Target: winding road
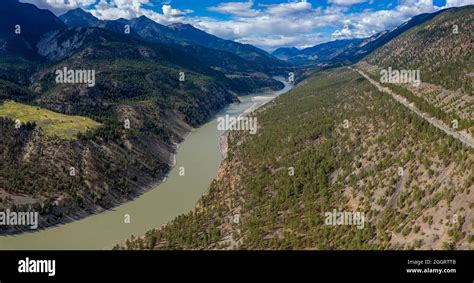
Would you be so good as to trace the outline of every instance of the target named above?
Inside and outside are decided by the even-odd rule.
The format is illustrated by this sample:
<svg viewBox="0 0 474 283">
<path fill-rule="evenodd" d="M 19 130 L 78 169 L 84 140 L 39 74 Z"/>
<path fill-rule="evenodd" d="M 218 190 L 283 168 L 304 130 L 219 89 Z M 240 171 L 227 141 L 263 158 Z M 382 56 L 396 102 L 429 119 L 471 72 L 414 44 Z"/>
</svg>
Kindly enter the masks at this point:
<svg viewBox="0 0 474 283">
<path fill-rule="evenodd" d="M 472 137 L 454 131 L 442 121 L 431 116 L 421 111 L 412 104 L 405 98 L 386 87 L 384 87 L 379 83 L 375 81 L 362 71 L 351 67 L 348 68 L 356 71 L 365 78 L 380 91 L 388 94 L 392 96 L 396 100 L 407 108 L 415 113 L 420 117 L 424 119 L 432 125 L 466 145 L 474 149 L 474 141 Z"/>
</svg>

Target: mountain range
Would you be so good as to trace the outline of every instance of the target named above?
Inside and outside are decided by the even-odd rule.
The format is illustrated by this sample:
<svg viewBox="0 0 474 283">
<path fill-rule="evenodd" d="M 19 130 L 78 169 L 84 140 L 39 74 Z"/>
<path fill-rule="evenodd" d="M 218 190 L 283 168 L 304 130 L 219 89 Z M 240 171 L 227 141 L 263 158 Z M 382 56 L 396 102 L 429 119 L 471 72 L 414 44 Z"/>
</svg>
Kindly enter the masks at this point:
<svg viewBox="0 0 474 283">
<path fill-rule="evenodd" d="M 145 16 L 141 16 L 130 20 L 120 19 L 113 21 L 103 21 L 96 18 L 91 14 L 79 8 L 74 10 L 69 11 L 60 17 L 69 27 L 100 27 L 115 32 L 123 33 L 124 27 L 127 24 L 131 29 L 131 33 L 137 34 L 143 39 L 149 42 L 175 45 L 179 45 L 179 48 L 185 48 L 191 46 L 205 48 L 197 54 L 207 53 L 208 54 L 217 51 L 223 52 L 216 52 L 218 57 L 228 56 L 227 60 L 243 66 L 252 63 L 255 70 L 261 70 L 269 72 L 276 70 L 279 66 L 284 68 L 285 64 L 264 51 L 251 45 L 243 44 L 229 40 L 225 40 L 200 30 L 189 24 L 176 23 L 166 26 L 160 24 L 150 19 Z M 236 62 L 238 58 L 234 56 L 240 57 L 240 62 Z"/>
</svg>

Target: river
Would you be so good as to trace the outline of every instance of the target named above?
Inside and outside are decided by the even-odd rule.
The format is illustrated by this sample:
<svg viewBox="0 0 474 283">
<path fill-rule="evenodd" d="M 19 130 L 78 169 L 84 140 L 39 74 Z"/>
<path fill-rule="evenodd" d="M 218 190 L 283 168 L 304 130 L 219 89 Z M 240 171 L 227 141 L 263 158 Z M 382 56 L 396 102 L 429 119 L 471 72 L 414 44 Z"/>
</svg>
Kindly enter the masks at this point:
<svg viewBox="0 0 474 283">
<path fill-rule="evenodd" d="M 90 216 L 86 218 L 39 231 L 7 236 L 0 236 L 0 250 L 89 250 L 112 249 L 114 245 L 124 241 L 133 235 L 138 236 L 153 228 L 158 227 L 170 221 L 179 215 L 187 213 L 193 209 L 200 198 L 209 188 L 210 183 L 217 173 L 218 168 L 223 157 L 219 149 L 219 137 L 222 133 L 217 126 L 217 117 L 227 114 L 232 117 L 236 117 L 245 112 L 267 102 L 292 88 L 292 86 L 285 83 L 285 88 L 279 91 L 264 93 L 260 93 L 239 97 L 241 103 L 235 103 L 228 106 L 214 117 L 211 121 L 192 131 L 179 146 L 176 157 L 176 165 L 170 172 L 166 180 L 161 184 L 131 201 L 99 214 Z M 180 167 L 184 167 L 184 176 L 180 176 Z M 125 215 L 129 215 L 130 223 L 125 223 Z M 283 78 L 277 78 L 283 82 Z"/>
</svg>

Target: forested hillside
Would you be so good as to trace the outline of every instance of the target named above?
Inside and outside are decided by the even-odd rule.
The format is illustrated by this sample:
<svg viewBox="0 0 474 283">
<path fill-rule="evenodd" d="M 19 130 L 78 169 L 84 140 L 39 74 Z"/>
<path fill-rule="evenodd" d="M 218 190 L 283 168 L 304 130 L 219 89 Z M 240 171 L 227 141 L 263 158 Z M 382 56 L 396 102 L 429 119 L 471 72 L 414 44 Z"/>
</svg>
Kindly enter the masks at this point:
<svg viewBox="0 0 474 283">
<path fill-rule="evenodd" d="M 421 84 L 416 86 L 410 83 L 387 84 L 385 85 L 402 95 L 424 112 L 439 119 L 452 128 L 453 121 L 457 122 L 454 129 L 474 138 L 474 55 L 473 48 L 474 32 L 474 5 L 449 9 L 421 25 L 414 27 L 375 51 L 356 65 L 369 73 L 377 81 L 381 80 L 381 70 L 387 70 L 390 66 L 391 70 L 400 70 L 419 71 Z"/>
<path fill-rule="evenodd" d="M 258 113 L 259 128 L 257 135 L 230 133 L 228 155 L 209 191 L 200 201 L 194 211 L 177 218 L 167 225 L 150 231 L 143 237 L 133 238 L 122 245 L 124 249 L 471 249 L 474 244 L 472 209 L 474 205 L 474 151 L 433 127 L 387 95 L 379 92 L 366 80 L 353 70 L 338 69 L 317 74 L 277 100 Z M 363 229 L 344 225 L 337 226 L 325 225 L 325 213 L 332 210 L 365 212 L 366 222 Z"/>
<path fill-rule="evenodd" d="M 390 66 L 395 69 L 420 69 L 423 81 L 440 86 L 453 91 L 461 90 L 465 94 L 472 96 L 474 87 L 473 75 L 474 71 L 473 33 L 474 25 L 474 5 L 450 9 L 428 21 L 409 30 L 372 53 L 364 61 L 384 69 Z"/>
</svg>

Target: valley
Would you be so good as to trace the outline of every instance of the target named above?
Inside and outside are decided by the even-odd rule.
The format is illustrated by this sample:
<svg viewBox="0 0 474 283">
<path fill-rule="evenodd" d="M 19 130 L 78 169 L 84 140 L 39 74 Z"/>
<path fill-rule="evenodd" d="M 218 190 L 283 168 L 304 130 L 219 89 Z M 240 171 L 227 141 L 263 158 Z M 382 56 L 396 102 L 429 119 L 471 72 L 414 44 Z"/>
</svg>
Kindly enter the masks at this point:
<svg viewBox="0 0 474 283">
<path fill-rule="evenodd" d="M 220 168 L 219 175 L 212 183 L 209 191 L 199 202 L 194 210 L 177 218 L 168 224 L 148 232 L 143 237 L 131 239 L 116 248 L 130 249 L 370 249 L 472 249 L 474 168 L 473 149 L 437 129 L 389 96 L 379 91 L 357 72 L 347 69 L 340 69 L 320 73 L 297 86 L 290 92 L 281 96 L 257 115 L 261 127 L 256 135 L 235 132 L 230 135 L 228 156 Z M 365 212 L 367 220 L 363 229 L 353 226 L 324 226 L 324 212 L 333 210 Z M 349 127 L 343 126 L 346 119 Z"/>
<path fill-rule="evenodd" d="M 0 124 L 0 158 L 0 177 L 0 209 L 36 210 L 40 213 L 40 229 L 77 220 L 94 214 L 101 213 L 125 202 L 133 200 L 161 181 L 172 168 L 175 148 L 191 130 L 204 124 L 230 103 L 239 101 L 238 96 L 261 91 L 281 90 L 285 85 L 262 72 L 271 70 L 251 69 L 254 63 L 228 51 L 208 49 L 204 47 L 165 41 L 155 32 L 138 35 L 136 28 L 131 34 L 115 27 L 125 27 L 122 22 L 98 27 L 96 18 L 84 12 L 72 15 L 77 18 L 88 17 L 89 22 L 69 27 L 52 13 L 15 0 L 7 0 L 2 11 L 0 41 L 0 103 L 4 104 L 4 118 Z M 220 71 L 214 64 L 227 61 L 204 61 L 188 48 L 215 55 L 238 64 L 232 69 Z M 58 80 L 58 70 L 95 74 L 93 83 Z M 171 29 L 143 17 L 139 20 L 143 29 L 152 31 L 162 28 L 173 34 Z M 22 13 L 36 15 L 38 19 L 21 18 L 22 34 L 15 34 L 15 23 Z M 23 233 L 21 227 L 1 226 L 0 234 Z M 15 119 L 24 117 L 29 123 L 15 127 Z M 40 29 L 35 28 L 36 20 L 44 22 Z M 66 117 L 72 117 L 68 123 L 58 123 Z M 269 62 L 277 62 L 273 57 L 266 55 Z M 234 48 L 244 46 L 232 42 Z M 255 52 L 268 53 L 251 48 Z M 43 111 L 33 115 L 31 111 Z M 204 36 L 213 37 L 201 31 Z M 236 76 L 228 75 L 232 71 Z"/>
<path fill-rule="evenodd" d="M 150 185 L 144 193 L 132 200 L 108 210 L 75 221 L 71 223 L 66 223 L 32 233 L 26 233 L 0 238 L 0 250 L 91 250 L 112 249 L 116 243 L 126 241 L 130 235 L 140 235 L 144 233 L 152 226 L 162 225 L 170 221 L 176 216 L 187 212 L 192 209 L 198 200 L 208 189 L 208 185 L 216 175 L 220 163 L 222 159 L 219 142 L 224 133 L 218 130 L 217 118 L 227 115 L 231 117 L 236 117 L 259 104 L 265 103 L 292 88 L 287 83 L 285 89 L 277 92 L 258 93 L 242 97 L 241 102 L 232 104 L 221 111 L 207 123 L 191 131 L 177 148 L 175 157 L 171 157 L 175 162 L 173 167 L 162 182 Z M 180 176 L 180 168 L 185 168 L 185 176 Z"/>
<path fill-rule="evenodd" d="M 145 235 L 117 245 L 115 249 L 256 250 L 302 250 L 391 250 L 395 249 L 412 250 L 472 250 L 474 242 L 474 194 L 474 170 L 472 125 L 472 42 L 473 6 L 427 15 L 420 15 L 379 38 L 391 38 L 379 47 L 349 68 L 332 68 L 316 71 L 257 115 L 261 126 L 257 136 L 241 133 L 231 133 L 228 154 L 220 169 L 219 174 L 193 211 L 177 218 L 168 224 L 148 231 Z M 365 225 L 327 225 L 325 216 L 330 211 L 345 211 L 364 215 Z M 382 73 L 389 68 L 418 74 L 419 83 L 401 80 L 383 82 Z M 332 44 L 321 44 L 322 51 Z M 465 32 L 453 32 L 453 26 Z"/>
<path fill-rule="evenodd" d="M 72 6 L 61 13 L 16 0 L 4 0 L 0 12 L 0 210 L 39 213 L 37 226 L 0 225 L 0 250 L 41 249 L 196 250 L 474 250 L 474 60 L 473 51 L 474 5 L 428 6 L 423 1 L 414 10 L 402 0 L 393 10 L 377 10 L 374 20 L 388 19 L 390 23 L 376 24 L 363 12 L 330 1 L 316 10 L 307 1 L 260 5 L 250 1 L 245 13 L 231 9 L 233 4 L 224 3 L 204 9 L 209 15 L 224 13 L 223 18 L 193 17 L 193 9 L 181 10 L 164 3 L 160 14 L 142 3 L 119 18 L 101 12 L 108 5 Z M 271 21 L 284 13 L 290 20 L 286 25 Z M 227 19 L 234 19 L 242 30 L 229 27 Z M 255 16 L 262 25 L 246 21 Z M 267 36 L 274 28 L 284 33 Z M 350 10 L 362 18 L 347 17 Z M 317 24 L 308 14 L 322 21 Z M 374 3 L 355 3 L 360 7 Z"/>
</svg>

